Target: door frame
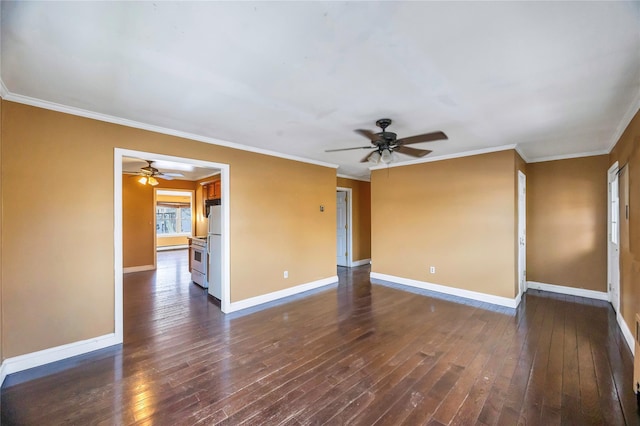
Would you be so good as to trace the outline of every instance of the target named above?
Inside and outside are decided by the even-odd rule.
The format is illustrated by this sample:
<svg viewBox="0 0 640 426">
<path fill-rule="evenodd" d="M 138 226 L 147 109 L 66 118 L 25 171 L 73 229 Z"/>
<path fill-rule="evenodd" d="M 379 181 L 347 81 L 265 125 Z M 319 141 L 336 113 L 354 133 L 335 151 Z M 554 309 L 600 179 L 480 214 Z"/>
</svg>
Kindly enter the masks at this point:
<svg viewBox="0 0 640 426">
<path fill-rule="evenodd" d="M 347 192 L 346 208 L 347 207 L 346 221 L 347 227 L 347 249 L 348 253 L 347 260 L 347 267 L 353 267 L 353 255 L 352 232 L 352 188 L 342 187 L 337 187 L 336 192 Z"/>
<path fill-rule="evenodd" d="M 221 312 L 226 313 L 231 310 L 230 295 L 230 196 L 229 187 L 230 179 L 229 164 L 219 163 L 189 158 L 173 156 L 163 154 L 132 150 L 120 148 L 114 148 L 114 155 L 114 276 L 114 316 L 115 338 L 119 344 L 123 342 L 123 239 L 122 224 L 123 220 L 122 205 L 122 187 L 123 157 L 153 158 L 159 160 L 188 163 L 199 167 L 215 168 L 221 170 L 222 200 L 222 228 L 223 232 L 222 239 L 222 269 Z"/>
<path fill-rule="evenodd" d="M 517 187 L 518 195 L 517 199 L 518 207 L 518 233 L 517 237 L 518 245 L 518 297 L 521 297 L 527 291 L 526 270 L 526 197 L 526 175 L 520 170 L 518 170 L 518 180 Z"/>
<path fill-rule="evenodd" d="M 611 245 L 612 231 L 612 204 L 613 200 L 611 188 L 612 183 L 619 180 L 619 164 L 617 161 L 608 169 L 607 176 L 607 289 L 608 299 L 617 313 L 619 311 L 620 297 L 620 275 L 619 252 L 619 244 L 620 246 L 619 235 L 620 224 L 619 181 L 618 184 L 618 262 L 614 265 L 611 258 L 613 254 Z M 617 298 L 614 299 L 614 294 L 617 294 Z M 615 286 L 616 292 L 612 291 Z M 613 273 L 617 270 L 617 274 Z"/>
</svg>

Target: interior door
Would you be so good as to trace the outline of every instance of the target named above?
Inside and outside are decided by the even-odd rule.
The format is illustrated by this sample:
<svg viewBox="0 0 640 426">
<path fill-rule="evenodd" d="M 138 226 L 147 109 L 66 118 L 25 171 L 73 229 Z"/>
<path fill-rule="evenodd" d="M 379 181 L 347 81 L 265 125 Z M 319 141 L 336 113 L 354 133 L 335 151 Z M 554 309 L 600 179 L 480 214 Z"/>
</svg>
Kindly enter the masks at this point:
<svg viewBox="0 0 640 426">
<path fill-rule="evenodd" d="M 336 229 L 337 233 L 337 266 L 348 266 L 348 262 L 347 219 L 347 193 L 343 191 L 338 191 L 337 194 L 337 209 L 336 207 L 337 215 L 336 221 L 337 227 Z"/>
<path fill-rule="evenodd" d="M 518 270 L 519 292 L 522 295 L 526 290 L 526 176 L 520 171 L 518 171 Z"/>
<path fill-rule="evenodd" d="M 608 176 L 608 199 L 609 201 L 608 212 L 608 287 L 609 299 L 615 311 L 618 312 L 619 308 L 620 264 L 620 200 L 618 167 L 617 163 L 609 169 Z"/>
</svg>

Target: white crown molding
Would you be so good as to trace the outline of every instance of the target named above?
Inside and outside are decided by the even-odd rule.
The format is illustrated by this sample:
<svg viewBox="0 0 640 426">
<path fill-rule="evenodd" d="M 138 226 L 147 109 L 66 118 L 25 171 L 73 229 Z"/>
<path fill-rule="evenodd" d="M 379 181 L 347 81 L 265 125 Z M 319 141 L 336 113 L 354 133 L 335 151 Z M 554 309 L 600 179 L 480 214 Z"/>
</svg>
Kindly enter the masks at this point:
<svg viewBox="0 0 640 426">
<path fill-rule="evenodd" d="M 0 96 L 1 98 L 6 100 L 9 95 L 9 92 L 7 88 L 4 83 L 4 82 L 0 77 Z"/>
<path fill-rule="evenodd" d="M 509 298 L 483 293 L 457 288 L 406 278 L 374 272 L 369 273 L 371 279 L 384 281 L 427 290 L 473 300 L 516 309 L 520 301 L 519 297 Z"/>
<path fill-rule="evenodd" d="M 525 155 L 520 146 L 521 145 L 516 145 L 514 149 L 516 149 L 515 150 L 525 162 L 526 163 L 527 163 L 531 162 L 529 158 Z"/>
<path fill-rule="evenodd" d="M 337 177 L 342 178 L 360 181 L 366 182 L 370 182 L 370 177 L 369 179 L 365 178 L 352 176 L 343 174 L 337 174 Z"/>
<path fill-rule="evenodd" d="M 640 109 L 640 91 L 639 91 L 633 101 L 626 113 L 622 118 L 616 130 L 609 141 L 607 153 L 611 152 L 630 123 L 633 118 Z"/>
<path fill-rule="evenodd" d="M 527 281 L 527 288 L 532 289 L 556 293 L 576 296 L 599 300 L 608 301 L 608 293 L 606 292 L 597 291 L 579 288 L 557 285 L 531 281 Z"/>
<path fill-rule="evenodd" d="M 388 169 L 386 168 L 399 167 L 446 160 L 490 153 L 516 149 L 515 143 L 510 145 L 505 145 L 463 152 L 414 160 L 399 163 L 381 164 L 376 165 L 369 168 L 370 171 L 375 170 Z"/>
<path fill-rule="evenodd" d="M 253 147 L 223 140 L 153 125 L 122 118 L 47 101 L 22 95 L 18 95 L 8 92 L 4 100 L 6 100 L 32 106 L 55 111 L 120 125 L 193 140 L 206 143 L 280 158 L 336 169 L 340 166 L 337 165 L 260 148 Z"/>
<path fill-rule="evenodd" d="M 588 157 L 592 156 L 605 155 L 609 154 L 609 151 L 605 150 L 600 150 L 596 151 L 585 152 L 572 154 L 554 155 L 556 156 L 541 157 L 532 159 L 526 162 L 530 163 L 534 163 L 552 161 Z"/>
<path fill-rule="evenodd" d="M 230 303 L 229 309 L 224 311 L 226 314 L 237 311 L 253 307 L 287 297 L 294 296 L 304 292 L 333 284 L 338 284 L 338 276 L 332 276 L 326 278 L 307 283 L 273 292 L 250 298 L 235 302 Z"/>
</svg>

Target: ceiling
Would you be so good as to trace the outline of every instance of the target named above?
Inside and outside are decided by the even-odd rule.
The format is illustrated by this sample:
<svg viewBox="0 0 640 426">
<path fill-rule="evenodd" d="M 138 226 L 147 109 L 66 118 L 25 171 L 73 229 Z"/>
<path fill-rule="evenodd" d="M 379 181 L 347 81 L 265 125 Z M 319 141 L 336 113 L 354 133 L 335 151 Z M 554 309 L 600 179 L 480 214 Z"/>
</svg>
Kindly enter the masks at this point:
<svg viewBox="0 0 640 426">
<path fill-rule="evenodd" d="M 162 173 L 177 173 L 183 175 L 174 177 L 175 180 L 183 180 L 194 181 L 199 180 L 216 175 L 220 173 L 219 169 L 200 167 L 187 163 L 162 160 L 153 158 L 153 156 L 144 159 L 124 156 L 122 160 L 122 169 L 124 173 L 129 174 L 140 173 L 141 168 L 149 166 L 147 160 L 152 162 L 152 167 L 157 168 Z"/>
<path fill-rule="evenodd" d="M 235 143 L 258 149 L 339 165 L 338 173 L 359 177 L 369 176 L 368 165 L 359 163 L 366 151 L 323 152 L 327 149 L 368 145 L 368 141 L 352 131 L 359 128 L 375 130 L 375 120 L 387 116 L 395 121 L 389 129 L 404 137 L 442 129 L 450 139 L 416 146 L 433 150 L 432 158 L 516 145 L 527 160 L 607 152 L 638 108 L 640 89 L 640 2 L 129 2 L 6 2 L 2 3 L 0 74 L 7 90 L 6 99 L 35 104 L 51 103 L 193 135 L 203 140 Z M 399 161 L 412 159 L 401 155 Z"/>
</svg>

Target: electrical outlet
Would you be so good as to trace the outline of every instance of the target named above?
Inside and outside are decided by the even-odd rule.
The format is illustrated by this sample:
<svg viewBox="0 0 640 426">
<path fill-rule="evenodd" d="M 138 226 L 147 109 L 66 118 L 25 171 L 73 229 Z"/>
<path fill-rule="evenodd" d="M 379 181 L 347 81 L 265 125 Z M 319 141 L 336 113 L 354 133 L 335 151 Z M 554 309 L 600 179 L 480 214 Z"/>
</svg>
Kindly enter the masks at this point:
<svg viewBox="0 0 640 426">
<path fill-rule="evenodd" d="M 288 277 L 288 271 L 284 271 L 283 275 L 286 280 Z"/>
<path fill-rule="evenodd" d="M 436 270 L 435 266 L 430 266 L 430 272 L 431 274 L 435 274 Z"/>
</svg>

